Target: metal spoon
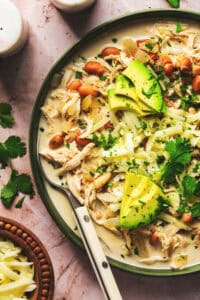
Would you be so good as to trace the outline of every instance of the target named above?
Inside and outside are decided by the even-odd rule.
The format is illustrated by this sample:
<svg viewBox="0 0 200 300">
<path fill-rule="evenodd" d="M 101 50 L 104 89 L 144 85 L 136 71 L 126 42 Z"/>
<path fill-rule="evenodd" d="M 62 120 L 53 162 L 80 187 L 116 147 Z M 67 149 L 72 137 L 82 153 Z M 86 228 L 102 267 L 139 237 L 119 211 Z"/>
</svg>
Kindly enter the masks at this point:
<svg viewBox="0 0 200 300">
<path fill-rule="evenodd" d="M 64 187 L 56 183 L 47 176 L 42 165 L 39 153 L 38 151 L 37 159 L 40 170 L 43 176 L 48 183 L 54 188 L 58 190 L 63 192 L 67 197 L 70 202 L 72 208 L 76 223 L 84 245 L 96 276 L 99 283 L 106 299 L 109 300 L 122 300 L 122 298 L 111 269 L 101 245 L 98 237 L 93 223 L 85 206 L 82 206 L 74 196 L 68 187 Z"/>
</svg>

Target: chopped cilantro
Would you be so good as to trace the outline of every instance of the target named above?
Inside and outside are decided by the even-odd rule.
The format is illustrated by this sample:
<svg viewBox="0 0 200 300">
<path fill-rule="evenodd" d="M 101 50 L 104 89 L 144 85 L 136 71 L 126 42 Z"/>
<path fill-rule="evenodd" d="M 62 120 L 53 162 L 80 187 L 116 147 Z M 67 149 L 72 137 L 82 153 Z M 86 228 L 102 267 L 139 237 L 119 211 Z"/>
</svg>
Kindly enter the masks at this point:
<svg viewBox="0 0 200 300">
<path fill-rule="evenodd" d="M 102 134 L 99 136 L 95 134 L 93 134 L 92 139 L 92 140 L 95 144 L 97 147 L 101 147 L 105 149 L 103 150 L 107 150 L 111 148 L 116 144 L 117 138 L 113 137 L 110 132 L 107 137 L 103 134 Z"/>
<path fill-rule="evenodd" d="M 183 171 L 185 166 L 191 159 L 191 145 L 189 141 L 184 139 L 181 137 L 177 137 L 175 141 L 172 140 L 167 142 L 165 146 L 165 150 L 170 154 L 170 158 L 169 160 L 164 166 L 162 170 L 162 178 L 165 183 L 173 183 L 175 180 L 176 175 L 179 175 Z"/>
<path fill-rule="evenodd" d="M 108 187 L 111 187 L 115 184 L 114 183 L 113 181 L 109 181 L 107 184 Z"/>
<path fill-rule="evenodd" d="M 108 166 L 106 165 L 102 166 L 101 166 L 96 169 L 96 172 L 101 174 L 105 172 L 107 170 Z"/>
<path fill-rule="evenodd" d="M 181 102 L 181 108 L 186 111 L 188 110 L 189 106 L 193 105 L 192 104 L 193 98 L 190 96 L 185 96 L 180 98 Z"/>
<path fill-rule="evenodd" d="M 41 127 L 38 129 L 42 132 L 44 132 L 46 130 L 42 127 Z"/>
<path fill-rule="evenodd" d="M 179 8 L 180 6 L 180 0 L 167 0 L 170 5 L 174 8 Z"/>
<path fill-rule="evenodd" d="M 151 52 L 153 50 L 154 46 L 154 45 L 150 43 L 146 43 L 148 44 L 145 44 L 145 47 L 149 49 Z"/>
<path fill-rule="evenodd" d="M 141 122 L 140 120 L 140 128 L 144 130 L 147 129 L 147 123 L 146 122 L 142 120 Z"/>
<path fill-rule="evenodd" d="M 196 173 L 200 170 L 200 163 L 198 162 L 193 169 L 193 172 Z"/>
<path fill-rule="evenodd" d="M 180 206 L 177 211 L 177 213 L 181 215 L 182 213 L 186 212 L 186 213 L 190 211 L 190 209 L 187 202 L 186 201 L 182 201 Z"/>
<path fill-rule="evenodd" d="M 105 81 L 107 78 L 108 77 L 104 75 L 100 75 L 99 77 L 101 81 Z"/>
<path fill-rule="evenodd" d="M 75 76 L 76 79 L 82 78 L 82 72 L 76 71 Z"/>
<path fill-rule="evenodd" d="M 82 60 L 84 62 L 88 61 L 87 60 L 83 55 L 79 55 L 79 56 Z"/>
<path fill-rule="evenodd" d="M 10 136 L 4 143 L 0 143 L 0 163 L 2 164 L 2 168 L 3 168 L 8 165 L 7 164 L 9 160 L 9 159 L 14 158 L 21 157 L 25 155 L 26 153 L 26 147 L 25 145 L 18 136 Z"/>
<path fill-rule="evenodd" d="M 187 90 L 187 85 L 183 85 L 180 87 L 182 94 L 185 94 Z"/>
<path fill-rule="evenodd" d="M 156 159 L 157 164 L 162 164 L 165 160 L 165 156 L 163 155 L 158 155 Z"/>
<path fill-rule="evenodd" d="M 138 256 L 139 256 L 139 251 L 137 247 L 135 247 L 134 250 L 134 254 Z"/>
<path fill-rule="evenodd" d="M 137 169 L 139 166 L 140 165 L 136 163 L 135 159 L 130 160 L 132 161 L 128 161 L 126 162 L 128 166 L 129 166 L 128 171 L 131 172 L 135 169 Z"/>
<path fill-rule="evenodd" d="M 176 33 L 180 33 L 182 30 L 182 24 L 181 23 L 177 23 L 176 28 Z"/>
<path fill-rule="evenodd" d="M 112 42 L 115 43 L 117 43 L 118 39 L 116 38 L 112 38 Z"/>
<path fill-rule="evenodd" d="M 9 128 L 13 126 L 14 120 L 14 119 L 11 112 L 12 112 L 12 108 L 10 104 L 6 103 L 0 103 L 0 126 L 2 126 L 4 128 Z"/>
<path fill-rule="evenodd" d="M 86 125 L 85 121 L 84 121 L 80 119 L 78 119 L 77 122 L 80 128 L 83 129 L 84 129 Z"/>
<path fill-rule="evenodd" d="M 29 175 L 25 174 L 20 174 L 19 176 L 17 170 L 13 170 L 11 174 L 10 178 L 5 186 L 2 188 L 1 193 L 1 198 L 2 202 L 6 207 L 10 207 L 12 205 L 13 201 L 18 194 L 20 192 L 24 194 L 29 195 L 31 199 L 33 197 L 35 193 L 34 192 L 32 183 L 30 178 Z"/>
<path fill-rule="evenodd" d="M 70 144 L 68 143 L 66 143 L 66 148 L 69 149 L 70 149 Z"/>
</svg>

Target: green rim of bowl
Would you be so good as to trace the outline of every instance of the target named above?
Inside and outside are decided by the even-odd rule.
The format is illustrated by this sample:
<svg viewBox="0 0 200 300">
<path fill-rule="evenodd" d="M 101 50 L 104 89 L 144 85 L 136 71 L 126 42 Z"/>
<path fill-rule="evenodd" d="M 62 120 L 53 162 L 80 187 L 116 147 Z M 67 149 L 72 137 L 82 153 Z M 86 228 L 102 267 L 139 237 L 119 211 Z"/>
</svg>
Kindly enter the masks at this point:
<svg viewBox="0 0 200 300">
<path fill-rule="evenodd" d="M 150 10 L 138 11 L 118 18 L 102 24 L 89 32 L 87 35 L 80 40 L 72 47 L 64 53 L 52 67 L 43 82 L 37 97 L 33 110 L 31 120 L 29 136 L 29 149 L 32 171 L 37 188 L 42 200 L 48 211 L 63 233 L 77 245 L 83 248 L 82 240 L 73 232 L 60 215 L 49 196 L 44 184 L 44 182 L 39 170 L 37 162 L 37 148 L 39 124 L 41 116 L 41 111 L 40 109 L 43 104 L 47 94 L 53 75 L 64 67 L 71 59 L 77 53 L 83 48 L 86 43 L 95 39 L 95 37 L 124 25 L 134 24 L 137 22 L 160 19 L 174 20 L 178 21 L 183 20 L 199 22 L 200 20 L 200 14 L 191 11 L 179 10 L 172 10 L 174 9 L 167 10 L 158 9 L 154 10 Z M 188 267 L 180 270 L 162 269 L 149 269 L 137 267 L 108 257 L 110 264 L 122 270 L 145 275 L 158 276 L 169 276 L 182 275 L 200 271 L 200 264 Z"/>
</svg>

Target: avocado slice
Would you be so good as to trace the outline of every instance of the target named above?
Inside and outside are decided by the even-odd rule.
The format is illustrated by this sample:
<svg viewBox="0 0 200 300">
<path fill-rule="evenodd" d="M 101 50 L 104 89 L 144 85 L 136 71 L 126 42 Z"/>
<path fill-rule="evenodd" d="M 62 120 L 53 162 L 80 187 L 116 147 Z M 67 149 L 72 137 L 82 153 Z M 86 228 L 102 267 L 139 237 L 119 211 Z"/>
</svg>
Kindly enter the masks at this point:
<svg viewBox="0 0 200 300">
<path fill-rule="evenodd" d="M 157 112 L 162 112 L 166 111 L 166 107 L 165 103 L 163 99 L 162 92 L 159 84 L 157 80 L 152 73 L 143 63 L 138 60 L 133 60 L 130 64 L 125 70 L 123 74 L 130 79 L 133 83 L 136 89 L 136 92 L 140 100 L 147 105 Z"/>
<path fill-rule="evenodd" d="M 129 98 L 125 96 L 121 95 L 117 95 L 116 92 L 115 88 L 110 88 L 108 91 L 108 101 L 110 109 L 115 111 L 120 110 L 131 110 L 135 111 L 138 115 L 142 116 L 146 115 L 145 114 L 139 107 L 136 102 Z"/>
<path fill-rule="evenodd" d="M 149 111 L 149 114 L 155 113 L 155 111 L 149 106 L 143 102 L 139 100 L 137 93 L 136 94 L 136 89 L 127 77 L 123 75 L 118 75 L 116 78 L 115 87 L 115 91 L 116 95 L 124 96 L 130 98 L 136 102 L 140 109 L 141 110 L 146 112 L 147 114 Z"/>
<path fill-rule="evenodd" d="M 126 174 L 124 190 L 120 212 L 120 226 L 124 228 L 130 229 L 137 228 L 141 226 L 146 225 L 150 223 L 157 218 L 158 215 L 169 205 L 169 201 L 163 193 L 160 187 L 158 186 L 147 177 L 142 175 L 127 172 L 129 173 Z"/>
</svg>

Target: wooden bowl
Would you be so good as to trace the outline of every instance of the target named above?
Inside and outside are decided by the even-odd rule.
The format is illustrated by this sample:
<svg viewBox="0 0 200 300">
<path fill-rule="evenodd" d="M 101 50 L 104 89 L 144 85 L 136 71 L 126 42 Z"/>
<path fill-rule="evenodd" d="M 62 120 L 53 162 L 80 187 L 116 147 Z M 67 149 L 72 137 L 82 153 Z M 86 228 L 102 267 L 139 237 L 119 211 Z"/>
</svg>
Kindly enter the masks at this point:
<svg viewBox="0 0 200 300">
<path fill-rule="evenodd" d="M 20 247 L 24 255 L 28 257 L 28 260 L 34 263 L 34 268 L 35 272 L 34 277 L 37 287 L 34 291 L 28 294 L 28 299 L 33 300 L 49 300 L 53 299 L 54 283 L 54 276 L 52 264 L 49 256 L 47 251 L 42 243 L 35 235 L 35 234 L 28 229 L 24 226 L 13 220 L 0 216 L 0 236 L 12 241 L 15 245 Z"/>
</svg>

